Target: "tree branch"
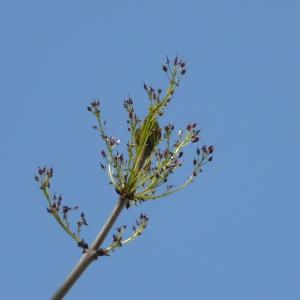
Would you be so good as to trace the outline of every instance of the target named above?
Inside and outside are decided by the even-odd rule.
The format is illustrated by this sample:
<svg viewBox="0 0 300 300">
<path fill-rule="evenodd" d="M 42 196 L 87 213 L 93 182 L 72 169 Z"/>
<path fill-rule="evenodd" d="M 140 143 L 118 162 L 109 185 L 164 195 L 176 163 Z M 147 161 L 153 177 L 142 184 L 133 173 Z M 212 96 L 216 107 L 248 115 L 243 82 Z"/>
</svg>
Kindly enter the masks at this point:
<svg viewBox="0 0 300 300">
<path fill-rule="evenodd" d="M 62 299 L 68 292 L 74 284 L 91 263 L 98 257 L 96 252 L 100 247 L 120 214 L 126 203 L 127 199 L 120 197 L 113 210 L 111 214 L 95 239 L 91 246 L 81 258 L 77 264 L 65 280 L 64 282 L 57 290 L 51 298 L 51 300 L 58 300 Z"/>
</svg>

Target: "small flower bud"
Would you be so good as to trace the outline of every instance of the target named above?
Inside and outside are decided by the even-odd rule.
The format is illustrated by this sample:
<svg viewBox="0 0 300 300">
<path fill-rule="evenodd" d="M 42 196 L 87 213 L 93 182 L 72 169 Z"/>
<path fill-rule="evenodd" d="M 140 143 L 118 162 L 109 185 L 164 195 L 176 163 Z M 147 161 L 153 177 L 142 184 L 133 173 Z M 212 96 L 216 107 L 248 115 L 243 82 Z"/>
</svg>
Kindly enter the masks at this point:
<svg viewBox="0 0 300 300">
<path fill-rule="evenodd" d="M 214 149 L 214 147 L 212 145 L 208 147 L 208 152 L 209 154 L 213 153 Z"/>
<path fill-rule="evenodd" d="M 191 137 L 191 142 L 194 143 L 198 142 L 200 138 L 198 137 L 200 136 L 194 135 Z"/>
</svg>

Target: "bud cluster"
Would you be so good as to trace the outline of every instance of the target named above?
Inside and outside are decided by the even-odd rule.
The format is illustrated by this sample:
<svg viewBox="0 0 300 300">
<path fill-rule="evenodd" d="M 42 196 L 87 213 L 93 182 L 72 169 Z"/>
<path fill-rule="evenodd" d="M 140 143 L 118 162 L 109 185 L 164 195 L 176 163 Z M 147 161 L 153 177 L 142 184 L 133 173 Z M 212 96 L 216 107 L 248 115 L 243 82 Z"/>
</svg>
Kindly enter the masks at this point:
<svg viewBox="0 0 300 300">
<path fill-rule="evenodd" d="M 128 118 L 127 123 L 130 134 L 130 139 L 127 144 L 127 149 L 128 153 L 127 157 L 113 149 L 120 144 L 120 140 L 108 136 L 105 131 L 105 122 L 102 122 L 100 111 L 100 104 L 98 100 L 92 102 L 88 109 L 97 117 L 98 125 L 94 126 L 99 132 L 106 145 L 106 150 L 101 150 L 101 155 L 103 160 L 100 164 L 101 168 L 106 170 L 110 179 L 110 183 L 113 184 L 118 194 L 128 200 L 127 208 L 132 204 L 151 199 L 161 198 L 181 189 L 192 181 L 193 175 L 197 174 L 206 161 L 210 161 L 213 158 L 208 157 L 204 151 L 201 159 L 197 158 L 191 176 L 179 188 L 169 184 L 166 191 L 160 194 L 157 193 L 157 188 L 167 182 L 169 175 L 174 173 L 177 168 L 183 166 L 183 148 L 192 143 L 200 141 L 199 130 L 196 123 L 191 123 L 187 125 L 185 134 L 181 129 L 179 132 L 176 140 L 172 141 L 173 133 L 175 126 L 170 123 L 163 127 L 163 134 L 157 119 L 163 115 L 164 111 L 174 94 L 174 92 L 179 85 L 179 78 L 186 73 L 186 63 L 177 57 L 171 63 L 168 58 L 162 68 L 167 75 L 169 84 L 164 94 L 161 89 L 155 89 L 144 82 L 143 87 L 147 93 L 150 103 L 147 116 L 143 121 L 138 117 L 134 109 L 134 104 L 133 100 L 130 96 L 125 100 L 123 105 L 128 114 Z"/>
<path fill-rule="evenodd" d="M 207 162 L 211 162 L 213 158 L 212 153 L 213 155 L 214 150 L 214 146 L 208 146 L 208 147 L 204 145 L 201 149 L 197 148 L 196 153 L 197 157 L 193 159 L 194 170 L 193 173 L 193 177 L 197 176 L 201 171 L 202 173 L 202 168 Z"/>
<path fill-rule="evenodd" d="M 100 151 L 101 160 L 100 167 L 108 173 L 110 185 L 111 183 L 122 200 L 126 201 L 126 208 L 148 200 L 158 199 L 179 191 L 191 183 L 202 170 L 203 166 L 213 159 L 214 146 L 204 146 L 196 148 L 196 156 L 193 160 L 192 169 L 189 177 L 181 185 L 177 186 L 169 183 L 169 176 L 175 173 L 175 171 L 183 165 L 184 148 L 200 141 L 200 131 L 195 123 L 189 123 L 184 130 L 175 131 L 175 125 L 171 123 L 162 126 L 159 121 L 179 85 L 180 79 L 186 72 L 186 63 L 181 59 L 177 57 L 171 62 L 167 56 L 166 62 L 161 66 L 168 79 L 168 85 L 164 92 L 162 88 L 156 89 L 144 82 L 143 87 L 147 94 L 149 101 L 148 114 L 143 118 L 139 118 L 134 109 L 134 103 L 131 97 L 126 98 L 123 105 L 128 114 L 127 127 L 130 137 L 127 143 L 127 156 L 119 152 L 118 147 L 122 140 L 106 134 L 106 121 L 102 119 L 101 105 L 99 99 L 93 100 L 87 108 L 96 118 L 97 124 L 93 126 L 105 144 L 105 148 Z M 81 229 L 88 224 L 84 213 L 80 213 L 80 218 L 77 222 L 77 233 L 72 231 L 69 221 L 69 216 L 71 212 L 78 210 L 78 206 L 72 207 L 62 204 L 62 196 L 51 195 L 50 190 L 51 181 L 53 176 L 53 168 L 39 168 L 35 180 L 40 183 L 40 187 L 48 203 L 48 210 L 60 225 L 77 243 L 84 253 L 90 246 L 80 237 Z M 133 232 L 125 241 L 123 237 L 126 226 L 118 227 L 111 244 L 108 248 L 100 248 L 96 251 L 98 256 L 108 255 L 112 251 L 133 240 L 141 234 L 147 226 L 149 217 L 142 213 L 133 227 Z"/>
<path fill-rule="evenodd" d="M 82 240 L 80 234 L 82 227 L 88 225 L 86 218 L 83 212 L 81 212 L 80 218 L 77 222 L 77 232 L 75 233 L 71 228 L 69 220 L 69 214 L 74 211 L 78 210 L 78 206 L 71 207 L 67 205 L 62 205 L 63 199 L 62 195 L 57 196 L 54 192 L 53 196 L 50 191 L 50 187 L 52 178 L 54 173 L 53 168 L 47 168 L 47 166 L 42 167 L 38 168 L 38 172 L 36 176 L 35 175 L 35 180 L 40 183 L 40 187 L 48 203 L 47 211 L 51 214 L 64 230 L 69 235 L 78 243 Z"/>
<path fill-rule="evenodd" d="M 126 230 L 127 226 L 125 225 L 118 227 L 116 231 L 113 235 L 113 239 L 111 245 L 105 249 L 101 249 L 103 254 L 101 255 L 109 255 L 110 251 L 114 252 L 116 250 L 115 249 L 119 248 L 128 243 L 134 240 L 143 233 L 147 226 L 149 219 L 149 217 L 145 214 L 141 213 L 135 224 L 132 227 L 132 234 L 126 239 L 123 238 L 125 230 Z"/>
<path fill-rule="evenodd" d="M 99 115 L 100 113 L 100 102 L 97 98 L 97 100 L 92 101 L 90 106 L 87 106 L 87 110 L 95 114 L 95 115 Z"/>
</svg>

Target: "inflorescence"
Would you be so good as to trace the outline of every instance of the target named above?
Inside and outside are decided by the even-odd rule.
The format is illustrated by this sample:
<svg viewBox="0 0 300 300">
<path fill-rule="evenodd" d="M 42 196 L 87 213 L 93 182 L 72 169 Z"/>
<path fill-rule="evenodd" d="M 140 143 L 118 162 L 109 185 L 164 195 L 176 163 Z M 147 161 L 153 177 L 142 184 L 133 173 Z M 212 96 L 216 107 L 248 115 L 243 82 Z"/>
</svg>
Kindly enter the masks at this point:
<svg viewBox="0 0 300 300">
<path fill-rule="evenodd" d="M 114 186 L 115 190 L 126 203 L 127 208 L 134 204 L 140 203 L 144 201 L 158 199 L 174 193 L 182 189 L 192 182 L 202 171 L 203 166 L 213 160 L 214 147 L 205 145 L 196 148 L 196 154 L 192 162 L 192 172 L 182 184 L 177 186 L 168 183 L 169 176 L 183 165 L 184 148 L 192 143 L 198 143 L 200 139 L 200 131 L 195 123 L 191 123 L 186 126 L 186 130 L 180 130 L 175 133 L 175 125 L 170 123 L 164 126 L 160 125 L 159 120 L 164 113 L 167 106 L 172 100 L 174 93 L 180 82 L 180 77 L 186 73 L 186 64 L 183 60 L 176 57 L 172 63 L 167 57 L 166 63 L 161 67 L 167 76 L 169 84 L 165 92 L 161 89 L 156 89 L 144 83 L 143 87 L 147 94 L 149 101 L 148 113 L 144 119 L 138 117 L 135 111 L 133 99 L 129 96 L 124 102 L 124 107 L 128 114 L 127 127 L 130 137 L 126 145 L 127 156 L 116 150 L 121 141 L 117 137 L 109 136 L 106 132 L 106 121 L 103 122 L 100 102 L 97 98 L 87 108 L 96 118 L 98 124 L 92 127 L 97 130 L 107 149 L 101 151 L 101 160 L 100 167 L 108 173 L 110 183 Z M 68 220 L 69 213 L 79 208 L 62 205 L 62 196 L 50 195 L 50 185 L 53 174 L 53 168 L 42 167 L 38 171 L 38 175 L 34 178 L 40 183 L 40 187 L 48 203 L 47 209 L 61 226 L 77 243 L 84 253 L 90 246 L 80 237 L 81 228 L 88 225 L 85 215 L 81 213 L 80 218 L 77 222 L 77 232 L 72 230 Z M 133 228 L 133 233 L 126 239 L 122 238 L 126 226 L 119 227 L 113 236 L 113 240 L 109 247 L 97 249 L 97 256 L 109 255 L 112 251 L 133 240 L 140 235 L 145 229 L 149 220 L 148 216 L 142 213 Z"/>
<path fill-rule="evenodd" d="M 82 227 L 88 225 L 86 218 L 83 212 L 81 212 L 79 220 L 77 222 L 77 229 L 75 233 L 70 226 L 69 219 L 69 214 L 73 211 L 78 210 L 78 206 L 72 207 L 66 205 L 62 205 L 63 199 L 61 195 L 57 196 L 54 192 L 53 196 L 50 191 L 51 182 L 54 173 L 53 168 L 47 168 L 47 165 L 42 168 L 38 168 L 38 173 L 35 177 L 35 180 L 40 183 L 40 187 L 48 203 L 47 211 L 51 214 L 69 236 L 77 242 L 80 247 L 86 248 L 87 244 L 85 242 L 80 236 L 81 231 Z M 84 245 L 84 247 L 81 246 Z"/>
<path fill-rule="evenodd" d="M 176 57 L 172 64 L 168 58 L 162 69 L 167 75 L 169 84 L 164 94 L 161 89 L 155 90 L 152 86 L 148 86 L 145 82 L 143 87 L 148 96 L 149 102 L 148 114 L 143 120 L 138 117 L 134 109 L 134 103 L 132 98 L 128 97 L 124 102 L 124 107 L 128 114 L 128 118 L 127 123 L 130 134 L 130 139 L 127 144 L 127 157 L 115 150 L 120 143 L 119 139 L 110 136 L 106 134 L 105 122 L 102 121 L 101 109 L 99 100 L 93 101 L 87 109 L 94 114 L 97 120 L 97 125 L 93 127 L 98 131 L 106 146 L 106 150 L 101 150 L 102 161 L 100 164 L 101 168 L 107 171 L 111 183 L 115 188 L 116 192 L 124 198 L 128 200 L 127 205 L 127 209 L 131 205 L 144 201 L 154 199 L 158 199 L 169 195 L 182 189 L 193 181 L 196 176 L 202 171 L 202 167 L 208 162 L 212 160 L 213 146 L 197 148 L 196 152 L 196 156 L 193 161 L 193 170 L 191 174 L 181 186 L 167 185 L 165 191 L 159 192 L 158 189 L 168 181 L 168 177 L 183 165 L 183 149 L 191 143 L 197 143 L 200 139 L 199 130 L 196 123 L 191 123 L 187 125 L 185 132 L 179 130 L 173 142 L 172 138 L 175 128 L 174 124 L 168 124 L 162 128 L 157 121 L 164 113 L 165 109 L 172 99 L 175 91 L 179 84 L 180 77 L 186 73 L 186 65 L 184 61 Z"/>
<path fill-rule="evenodd" d="M 128 243 L 134 240 L 143 233 L 143 232 L 146 228 L 149 220 L 149 217 L 145 214 L 140 214 L 139 218 L 137 219 L 135 224 L 132 227 L 132 234 L 126 239 L 123 238 L 125 230 L 127 229 L 127 226 L 125 225 L 118 227 L 116 231 L 113 235 L 112 243 L 111 243 L 109 247 L 105 248 L 106 249 L 101 248 L 97 255 L 101 256 L 106 255 L 106 256 L 110 255 L 110 252 L 114 252 L 117 248 L 119 248 Z"/>
</svg>

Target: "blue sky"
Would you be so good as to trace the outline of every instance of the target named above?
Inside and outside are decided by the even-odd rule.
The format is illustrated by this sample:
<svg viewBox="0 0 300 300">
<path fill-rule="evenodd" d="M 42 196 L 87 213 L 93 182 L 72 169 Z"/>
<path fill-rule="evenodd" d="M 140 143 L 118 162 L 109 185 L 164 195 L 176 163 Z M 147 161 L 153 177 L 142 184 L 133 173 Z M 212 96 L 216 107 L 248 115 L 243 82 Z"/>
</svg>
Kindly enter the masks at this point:
<svg viewBox="0 0 300 300">
<path fill-rule="evenodd" d="M 64 196 L 66 202 L 73 205 L 78 204 L 86 214 L 90 226 L 83 232 L 87 241 L 91 242 L 115 203 L 116 195 L 99 168 L 99 155 L 102 145 L 92 127 L 95 119 L 85 110 L 90 101 L 99 96 L 110 133 L 126 141 L 126 115 L 122 107 L 123 101 L 128 95 L 132 96 L 141 115 L 146 111 L 147 99 L 142 87 L 143 81 L 163 88 L 168 83 L 160 67 L 166 56 L 182 55 L 188 63 L 188 71 L 162 122 L 174 122 L 178 129 L 195 120 L 202 129 L 203 142 L 216 145 L 215 159 L 194 184 L 179 193 L 159 201 L 146 203 L 123 213 L 117 224 L 132 224 L 140 211 L 150 214 L 149 227 L 140 239 L 92 265 L 65 299 L 152 299 L 259 300 L 300 299 L 299 185 L 300 149 L 299 135 L 300 1 L 259 0 L 171 1 L 27 1 L 2 1 L 0 5 L 0 82 L 1 189 L 2 207 L 1 221 L 2 241 L 0 261 L 3 299 L 48 299 L 80 257 L 80 251 L 46 212 L 46 203 L 33 179 L 36 168 L 47 163 L 55 168 L 53 189 Z M 192 159 L 191 153 L 186 159 L 186 173 Z"/>
</svg>

